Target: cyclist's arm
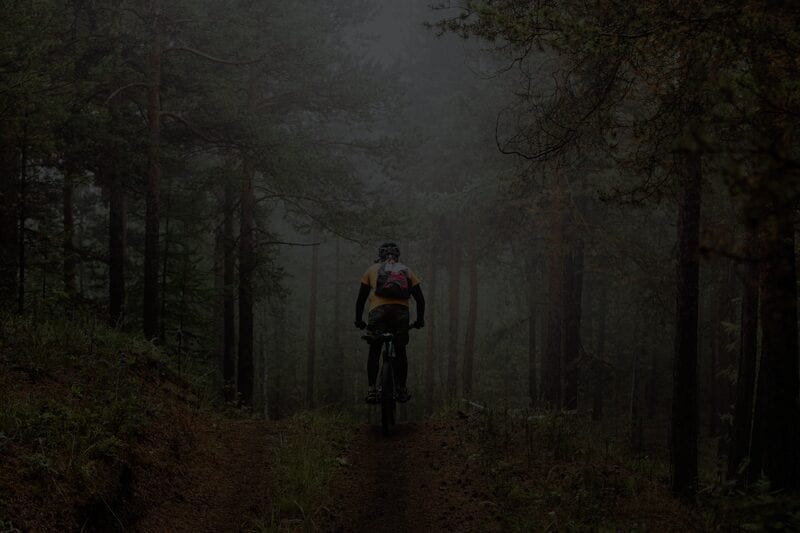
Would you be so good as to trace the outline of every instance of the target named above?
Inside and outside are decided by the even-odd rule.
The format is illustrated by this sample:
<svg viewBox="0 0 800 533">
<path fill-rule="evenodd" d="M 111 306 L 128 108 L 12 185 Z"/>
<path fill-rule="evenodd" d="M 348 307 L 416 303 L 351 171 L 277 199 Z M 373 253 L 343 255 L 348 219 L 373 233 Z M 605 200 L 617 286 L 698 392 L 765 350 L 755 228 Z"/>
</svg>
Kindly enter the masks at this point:
<svg viewBox="0 0 800 533">
<path fill-rule="evenodd" d="M 361 283 L 357 299 L 356 306 L 356 310 L 355 321 L 359 322 L 362 320 L 365 304 L 369 295 L 371 290 L 371 286 L 363 283 Z"/>
<path fill-rule="evenodd" d="M 421 288 L 420 284 L 417 284 L 412 287 L 411 291 L 411 295 L 414 299 L 416 303 L 416 308 L 417 322 L 424 323 L 425 307 L 425 300 Z"/>
</svg>

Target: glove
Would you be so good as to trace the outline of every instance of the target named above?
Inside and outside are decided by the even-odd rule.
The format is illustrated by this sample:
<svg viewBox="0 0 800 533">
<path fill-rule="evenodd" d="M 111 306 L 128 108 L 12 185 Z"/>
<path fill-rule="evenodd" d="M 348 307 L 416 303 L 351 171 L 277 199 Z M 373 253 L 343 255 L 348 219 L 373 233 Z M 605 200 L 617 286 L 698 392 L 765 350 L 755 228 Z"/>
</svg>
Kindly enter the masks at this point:
<svg viewBox="0 0 800 533">
<path fill-rule="evenodd" d="M 361 320 L 356 320 L 354 323 L 354 324 L 356 328 L 361 330 L 365 329 L 367 325 L 365 321 Z"/>
<path fill-rule="evenodd" d="M 420 329 L 424 328 L 425 323 L 423 319 L 418 319 L 410 326 L 415 329 Z"/>
</svg>

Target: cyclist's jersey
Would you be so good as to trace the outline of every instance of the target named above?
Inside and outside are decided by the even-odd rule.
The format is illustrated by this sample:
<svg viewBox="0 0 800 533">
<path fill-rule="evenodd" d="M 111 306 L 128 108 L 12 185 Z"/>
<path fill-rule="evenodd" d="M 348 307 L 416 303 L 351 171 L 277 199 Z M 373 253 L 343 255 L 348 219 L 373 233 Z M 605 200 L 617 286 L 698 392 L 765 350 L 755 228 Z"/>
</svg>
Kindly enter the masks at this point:
<svg viewBox="0 0 800 533">
<path fill-rule="evenodd" d="M 377 281 L 378 273 L 382 263 L 375 263 L 367 269 L 367 270 L 362 276 L 360 281 L 364 285 L 369 285 L 372 289 L 369 297 L 368 310 L 371 311 L 377 307 L 382 305 L 393 304 L 397 304 L 409 306 L 409 299 L 399 299 L 382 297 L 375 294 L 375 289 Z M 408 270 L 411 288 L 419 284 L 419 280 L 411 269 Z"/>
</svg>

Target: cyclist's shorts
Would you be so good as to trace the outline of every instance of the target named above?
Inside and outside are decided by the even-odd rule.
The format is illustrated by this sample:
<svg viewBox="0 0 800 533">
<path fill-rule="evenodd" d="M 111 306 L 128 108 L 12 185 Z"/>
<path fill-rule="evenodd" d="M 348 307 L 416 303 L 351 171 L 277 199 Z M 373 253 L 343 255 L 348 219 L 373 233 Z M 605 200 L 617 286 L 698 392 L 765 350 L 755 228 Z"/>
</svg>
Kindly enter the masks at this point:
<svg viewBox="0 0 800 533">
<path fill-rule="evenodd" d="M 409 307 L 404 305 L 394 304 L 385 304 L 377 307 L 370 311 L 368 317 L 368 328 L 373 331 L 384 333 L 391 333 L 395 335 L 395 343 L 402 345 L 408 344 L 408 333 L 410 318 Z"/>
</svg>

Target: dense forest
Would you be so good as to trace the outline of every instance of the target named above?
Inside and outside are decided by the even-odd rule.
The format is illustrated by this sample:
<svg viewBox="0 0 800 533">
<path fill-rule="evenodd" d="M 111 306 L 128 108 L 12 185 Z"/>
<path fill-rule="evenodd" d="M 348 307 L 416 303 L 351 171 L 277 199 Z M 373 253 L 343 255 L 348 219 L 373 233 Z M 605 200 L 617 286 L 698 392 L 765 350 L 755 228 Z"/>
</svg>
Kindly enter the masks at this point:
<svg viewBox="0 0 800 533">
<path fill-rule="evenodd" d="M 0 531 L 329 531 L 800 530 L 800 358 L 796 256 L 800 168 L 800 7 L 789 1 L 452 0 L 448 2 L 359 0 L 5 0 L 0 19 Z M 411 297 L 408 354 L 409 403 L 391 404 L 393 432 L 387 431 L 385 406 L 366 405 L 368 349 L 352 318 L 365 270 L 386 260 L 378 246 L 393 241 L 425 296 L 424 325 Z M 380 377 L 395 355 L 388 341 Z"/>
</svg>

